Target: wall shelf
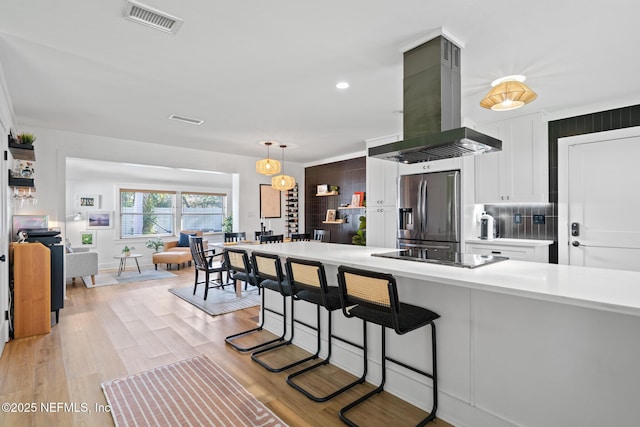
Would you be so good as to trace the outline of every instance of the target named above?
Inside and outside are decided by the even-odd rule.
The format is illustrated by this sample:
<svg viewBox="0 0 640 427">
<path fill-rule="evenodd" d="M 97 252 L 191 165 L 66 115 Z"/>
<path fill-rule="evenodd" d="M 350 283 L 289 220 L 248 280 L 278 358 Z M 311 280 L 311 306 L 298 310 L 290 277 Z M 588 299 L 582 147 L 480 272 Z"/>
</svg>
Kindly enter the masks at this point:
<svg viewBox="0 0 640 427">
<path fill-rule="evenodd" d="M 333 192 L 323 193 L 318 193 L 315 195 L 319 197 L 326 196 L 330 196 L 339 195 L 339 192 L 335 191 L 331 191 Z"/>
<path fill-rule="evenodd" d="M 342 224 L 346 223 L 346 220 L 342 219 L 341 220 L 329 221 L 322 221 L 323 224 Z"/>
<path fill-rule="evenodd" d="M 20 160 L 35 161 L 35 153 L 33 145 L 22 144 L 14 143 L 9 135 L 9 142 L 8 147 L 14 159 Z"/>
<path fill-rule="evenodd" d="M 348 206 L 344 207 L 339 207 L 336 209 L 341 210 L 347 210 L 364 209 L 367 207 L 363 206 Z"/>
<path fill-rule="evenodd" d="M 17 178 L 12 176 L 11 171 L 8 171 L 8 185 L 12 187 L 24 187 L 33 188 L 35 187 L 33 178 Z"/>
</svg>

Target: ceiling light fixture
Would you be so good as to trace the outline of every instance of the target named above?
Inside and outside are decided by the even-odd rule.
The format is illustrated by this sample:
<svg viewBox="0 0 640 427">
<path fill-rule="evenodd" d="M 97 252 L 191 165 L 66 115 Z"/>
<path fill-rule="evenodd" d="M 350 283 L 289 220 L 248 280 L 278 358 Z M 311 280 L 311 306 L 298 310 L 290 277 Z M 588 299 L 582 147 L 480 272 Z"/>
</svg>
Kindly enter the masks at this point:
<svg viewBox="0 0 640 427">
<path fill-rule="evenodd" d="M 185 117 L 174 115 L 172 115 L 168 117 L 170 120 L 174 120 L 183 122 L 195 125 L 200 125 L 205 122 L 204 121 L 199 119 L 196 119 Z"/>
<path fill-rule="evenodd" d="M 296 183 L 294 177 L 290 176 L 284 174 L 284 148 L 288 147 L 285 145 L 280 145 L 280 148 L 282 148 L 282 156 L 283 174 L 276 176 L 272 178 L 272 187 L 276 189 L 281 191 L 285 191 L 290 190 L 294 188 Z"/>
<path fill-rule="evenodd" d="M 341 89 L 346 89 L 350 86 L 348 82 L 339 82 L 336 84 L 336 88 Z"/>
<path fill-rule="evenodd" d="M 491 84 L 492 88 L 480 103 L 482 107 L 496 111 L 507 111 L 520 108 L 536 99 L 538 95 L 522 82 L 527 78 L 521 75 L 511 75 L 496 80 Z"/>
<path fill-rule="evenodd" d="M 267 158 L 260 160 L 256 162 L 256 171 L 261 174 L 268 176 L 276 174 L 280 172 L 281 168 L 280 162 L 276 160 L 270 159 L 269 152 L 269 147 L 274 143 L 267 141 L 262 143 L 267 146 Z"/>
</svg>

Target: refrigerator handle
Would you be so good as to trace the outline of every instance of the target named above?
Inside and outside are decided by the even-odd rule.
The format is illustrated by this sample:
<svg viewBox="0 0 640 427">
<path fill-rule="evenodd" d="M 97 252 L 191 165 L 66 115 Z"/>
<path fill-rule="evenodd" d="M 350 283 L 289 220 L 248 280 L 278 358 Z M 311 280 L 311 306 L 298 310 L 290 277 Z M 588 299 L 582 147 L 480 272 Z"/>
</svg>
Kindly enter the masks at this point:
<svg viewBox="0 0 640 427">
<path fill-rule="evenodd" d="M 426 232 L 428 229 L 428 204 L 427 206 L 428 200 L 428 185 L 427 181 L 424 181 L 423 192 L 423 197 L 424 201 L 423 208 L 424 212 L 423 217 L 423 225 L 424 223 L 423 230 Z"/>
<path fill-rule="evenodd" d="M 422 189 L 424 181 L 421 180 L 418 187 L 417 213 L 418 217 L 418 223 L 419 227 L 418 231 L 421 235 L 423 232 L 423 214 L 424 216 L 423 209 L 423 193 Z"/>
</svg>

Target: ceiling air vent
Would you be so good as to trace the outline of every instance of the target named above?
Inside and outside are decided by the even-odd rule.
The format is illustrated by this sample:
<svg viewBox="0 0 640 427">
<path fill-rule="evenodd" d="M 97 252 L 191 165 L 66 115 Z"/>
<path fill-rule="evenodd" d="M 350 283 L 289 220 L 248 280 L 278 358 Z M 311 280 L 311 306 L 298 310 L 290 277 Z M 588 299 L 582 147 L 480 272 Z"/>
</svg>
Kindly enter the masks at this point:
<svg viewBox="0 0 640 427">
<path fill-rule="evenodd" d="M 199 125 L 205 122 L 202 120 L 195 119 L 183 117 L 175 115 L 172 115 L 168 117 L 170 118 L 168 119 L 180 121 L 191 124 L 198 125 Z"/>
<path fill-rule="evenodd" d="M 148 26 L 167 33 L 175 34 L 183 22 L 181 19 L 143 4 L 128 0 L 126 0 L 123 12 L 123 16 L 128 19 Z"/>
</svg>

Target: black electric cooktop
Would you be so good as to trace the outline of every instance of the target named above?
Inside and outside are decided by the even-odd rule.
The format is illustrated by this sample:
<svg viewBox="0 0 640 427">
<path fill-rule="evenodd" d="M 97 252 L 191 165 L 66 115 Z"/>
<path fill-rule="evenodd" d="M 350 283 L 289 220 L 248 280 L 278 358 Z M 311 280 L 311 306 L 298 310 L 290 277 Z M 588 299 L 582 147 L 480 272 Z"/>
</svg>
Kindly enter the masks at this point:
<svg viewBox="0 0 640 427">
<path fill-rule="evenodd" d="M 509 258 L 489 255 L 465 254 L 467 253 L 440 251 L 421 248 L 407 248 L 400 249 L 390 252 L 372 254 L 372 256 L 379 257 L 429 263 L 466 268 L 474 268 L 506 260 Z"/>
</svg>

